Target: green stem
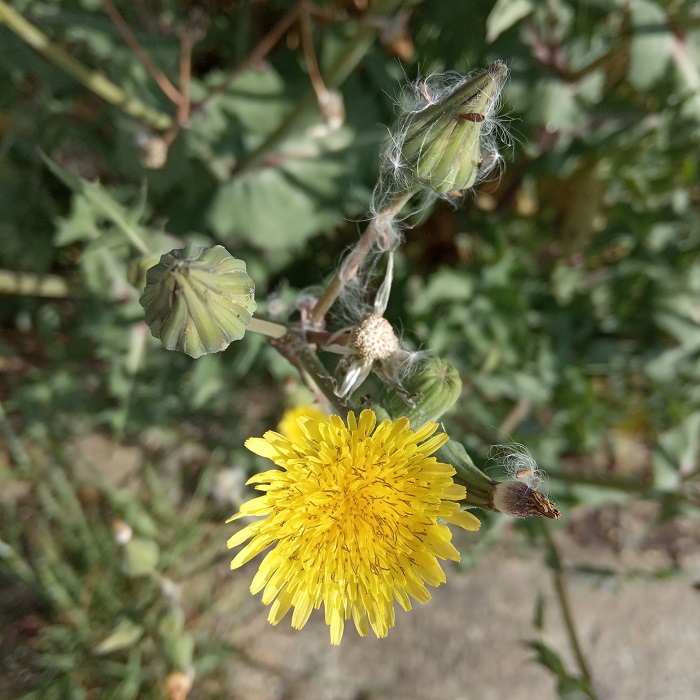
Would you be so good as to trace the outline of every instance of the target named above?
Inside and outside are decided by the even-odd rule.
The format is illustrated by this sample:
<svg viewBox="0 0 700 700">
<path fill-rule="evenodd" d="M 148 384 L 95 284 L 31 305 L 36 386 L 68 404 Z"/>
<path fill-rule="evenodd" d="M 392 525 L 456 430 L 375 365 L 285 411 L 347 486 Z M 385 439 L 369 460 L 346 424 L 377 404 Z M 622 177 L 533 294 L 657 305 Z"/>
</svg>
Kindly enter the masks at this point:
<svg viewBox="0 0 700 700">
<path fill-rule="evenodd" d="M 362 59 L 372 44 L 378 31 L 376 24 L 371 21 L 384 15 L 393 13 L 402 5 L 402 0 L 378 0 L 365 16 L 365 21 L 348 41 L 334 62 L 323 77 L 326 87 L 330 90 L 338 88 Z M 277 129 L 254 151 L 240 161 L 237 168 L 239 172 L 249 169 L 263 162 L 267 156 L 278 148 L 297 127 L 300 120 L 317 105 L 316 93 L 311 87 L 282 121 Z"/>
<path fill-rule="evenodd" d="M 588 685 L 592 687 L 592 675 L 581 645 L 572 612 L 560 556 L 555 540 L 546 521 L 539 519 L 540 524 L 547 547 L 549 558 L 549 564 L 553 574 L 555 590 L 571 645 L 582 677 Z"/>
<path fill-rule="evenodd" d="M 322 404 L 322 399 L 326 399 L 335 411 L 342 414 L 340 399 L 335 395 L 335 384 L 320 361 L 315 354 L 298 335 L 287 334 L 284 338 L 272 339 L 270 345 L 296 369 L 304 382 Z"/>
<path fill-rule="evenodd" d="M 12 32 L 49 62 L 68 73 L 89 90 L 110 104 L 132 117 L 145 123 L 154 129 L 160 131 L 166 130 L 172 126 L 172 117 L 148 106 L 136 98 L 130 96 L 100 72 L 90 69 L 51 41 L 45 34 L 28 22 L 18 13 L 7 5 L 4 0 L 0 0 L 0 22 L 4 22 Z"/>
<path fill-rule="evenodd" d="M 0 294 L 9 294 L 25 296 L 36 296 L 58 298 L 64 298 L 69 296 L 69 286 L 64 278 L 56 275 L 39 275 L 30 273 L 0 270 Z"/>
<path fill-rule="evenodd" d="M 335 394 L 336 384 L 314 352 L 308 346 L 300 345 L 300 348 L 294 348 L 296 357 L 300 366 L 311 378 L 326 399 L 339 416 L 344 416 L 351 409 L 346 402 Z"/>
<path fill-rule="evenodd" d="M 126 389 L 121 399 L 120 409 L 114 413 L 112 422 L 116 441 L 120 442 L 123 440 L 140 372 L 144 363 L 146 352 L 146 343 L 148 335 L 148 328 L 144 322 L 131 327 L 130 345 L 124 368 L 125 372 Z"/>
<path fill-rule="evenodd" d="M 396 217 L 417 190 L 411 189 L 397 194 L 380 213 L 374 216 L 368 227 L 356 245 L 343 261 L 339 269 L 315 305 L 308 324 L 313 327 L 319 325 L 341 292 L 344 286 L 355 277 L 362 263 L 371 250 L 381 234 L 381 224 L 389 225 L 392 219 Z"/>
<path fill-rule="evenodd" d="M 461 443 L 451 439 L 437 451 L 436 456 L 441 462 L 445 462 L 453 466 L 457 472 L 454 478 L 455 482 L 466 487 L 467 495 L 462 504 L 469 507 L 478 507 L 485 510 L 494 511 L 493 496 L 497 483 L 477 468 Z"/>
<path fill-rule="evenodd" d="M 246 328 L 247 331 L 261 334 L 271 338 L 278 339 L 282 338 L 289 333 L 288 328 L 284 325 L 258 317 L 253 317 L 248 324 Z"/>
<path fill-rule="evenodd" d="M 671 54 L 676 64 L 678 71 L 686 85 L 690 95 L 690 104 L 693 105 L 696 116 L 700 116 L 700 73 L 688 49 L 685 37 L 675 33 L 672 39 L 672 47 Z"/>
</svg>

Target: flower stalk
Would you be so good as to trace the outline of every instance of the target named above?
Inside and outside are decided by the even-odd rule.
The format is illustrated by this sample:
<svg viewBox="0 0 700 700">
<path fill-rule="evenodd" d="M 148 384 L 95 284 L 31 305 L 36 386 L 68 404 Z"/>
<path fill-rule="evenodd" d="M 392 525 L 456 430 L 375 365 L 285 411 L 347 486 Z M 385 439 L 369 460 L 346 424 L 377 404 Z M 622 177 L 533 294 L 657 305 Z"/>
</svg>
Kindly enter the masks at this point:
<svg viewBox="0 0 700 700">
<path fill-rule="evenodd" d="M 358 242 L 345 259 L 314 307 L 308 323 L 312 326 L 320 326 L 324 318 L 341 293 L 345 285 L 354 279 L 364 260 L 377 243 L 381 241 L 387 230 L 392 227 L 392 223 L 415 193 L 416 189 L 409 189 L 396 194 L 386 206 L 374 217 Z"/>
<path fill-rule="evenodd" d="M 100 72 L 89 68 L 54 43 L 42 32 L 2 0 L 0 0 L 0 22 L 4 22 L 11 31 L 46 60 L 69 74 L 94 94 L 131 117 L 144 123 L 158 131 L 165 131 L 172 126 L 173 121 L 170 116 L 145 104 L 137 98 L 129 95 Z"/>
</svg>

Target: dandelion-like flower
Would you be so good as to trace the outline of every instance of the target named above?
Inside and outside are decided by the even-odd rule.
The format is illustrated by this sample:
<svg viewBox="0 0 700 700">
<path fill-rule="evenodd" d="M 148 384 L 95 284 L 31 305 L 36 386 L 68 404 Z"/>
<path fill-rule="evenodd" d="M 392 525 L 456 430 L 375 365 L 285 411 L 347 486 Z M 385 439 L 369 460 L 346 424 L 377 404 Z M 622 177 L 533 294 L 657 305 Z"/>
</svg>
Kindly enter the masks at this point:
<svg viewBox="0 0 700 700">
<path fill-rule="evenodd" d="M 302 404 L 286 410 L 285 411 L 278 425 L 278 431 L 284 436 L 292 440 L 298 440 L 303 439 L 304 434 L 298 423 L 299 418 L 310 418 L 316 420 L 324 420 L 327 416 L 318 406 L 307 404 Z"/>
<path fill-rule="evenodd" d="M 232 520 L 253 515 L 264 517 L 246 526 L 227 541 L 230 549 L 250 540 L 232 561 L 231 569 L 238 568 L 271 546 L 251 584 L 251 593 L 263 591 L 262 602 L 271 605 L 268 621 L 276 625 L 293 606 L 292 627 L 302 629 L 313 610 L 324 606 L 332 644 L 340 644 L 346 620 L 352 619 L 361 637 L 371 629 L 381 639 L 394 624 L 394 599 L 407 611 L 411 609 L 411 598 L 423 603 L 431 597 L 426 585 L 437 586 L 446 580 L 438 559 L 459 560 L 460 555 L 451 542 L 451 531 L 439 519 L 473 531 L 480 527 L 476 516 L 461 510 L 458 502 L 466 497 L 466 489 L 453 482 L 454 467 L 437 461 L 432 454 L 449 439 L 445 434 L 433 435 L 438 426 L 432 422 L 413 432 L 406 417 L 377 424 L 375 412 L 365 409 L 358 418 L 350 411 L 346 423 L 337 415 L 324 420 L 303 417 L 297 422 L 304 437 L 290 439 L 271 431 L 245 442 L 248 449 L 273 461 L 279 468 L 255 475 L 249 481 L 265 494 L 244 504 Z"/>
</svg>

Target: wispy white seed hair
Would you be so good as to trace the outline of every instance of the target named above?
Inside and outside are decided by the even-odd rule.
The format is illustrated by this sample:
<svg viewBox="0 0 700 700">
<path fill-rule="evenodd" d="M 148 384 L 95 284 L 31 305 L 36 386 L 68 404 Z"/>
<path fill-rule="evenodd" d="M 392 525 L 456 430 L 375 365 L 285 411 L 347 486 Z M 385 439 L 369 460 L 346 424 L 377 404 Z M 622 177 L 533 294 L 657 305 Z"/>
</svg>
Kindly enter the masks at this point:
<svg viewBox="0 0 700 700">
<path fill-rule="evenodd" d="M 491 447 L 488 455 L 489 461 L 504 470 L 511 479 L 516 479 L 525 483 L 533 489 L 538 490 L 545 482 L 545 475 L 539 467 L 529 451 L 524 445 L 517 443 L 495 445 Z"/>
<path fill-rule="evenodd" d="M 500 144 L 509 147 L 512 143 L 505 122 L 498 115 L 501 104 L 501 93 L 507 77 L 507 69 L 503 63 L 497 61 L 487 69 L 473 72 L 466 76 L 453 72 L 433 74 L 420 78 L 405 89 L 398 102 L 401 113 L 397 125 L 390 132 L 381 156 L 382 162 L 382 177 L 374 195 L 374 210 L 380 209 L 382 203 L 391 198 L 392 194 L 415 185 L 409 165 L 403 161 L 402 153 L 407 134 L 411 126 L 424 110 L 442 102 L 470 82 L 487 75 L 493 78 L 484 114 L 479 114 L 480 129 L 479 142 L 481 162 L 474 184 L 487 180 L 495 173 L 500 175 L 503 165 L 503 159 L 499 149 Z M 450 198 L 452 194 L 441 195 Z"/>
</svg>

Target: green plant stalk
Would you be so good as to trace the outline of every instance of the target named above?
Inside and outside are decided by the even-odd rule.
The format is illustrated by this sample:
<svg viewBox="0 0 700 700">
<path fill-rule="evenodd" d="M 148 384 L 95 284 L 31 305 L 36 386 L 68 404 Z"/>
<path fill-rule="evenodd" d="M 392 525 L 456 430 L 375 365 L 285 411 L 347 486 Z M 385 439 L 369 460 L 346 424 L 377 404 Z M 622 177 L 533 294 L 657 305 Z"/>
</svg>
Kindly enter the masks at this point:
<svg viewBox="0 0 700 700">
<path fill-rule="evenodd" d="M 311 377 L 313 381 L 329 403 L 335 410 L 338 415 L 343 416 L 347 413 L 350 408 L 346 402 L 337 396 L 335 392 L 336 386 L 334 380 L 328 374 L 325 368 L 314 352 L 308 346 L 304 346 L 298 353 L 298 358 L 302 367 Z"/>
<path fill-rule="evenodd" d="M 136 98 L 128 95 L 118 86 L 101 73 L 89 68 L 54 43 L 42 32 L 30 23 L 21 15 L 7 5 L 4 0 L 0 0 L 0 22 L 4 22 L 11 31 L 46 60 L 69 74 L 93 93 L 126 114 L 148 125 L 158 131 L 165 131 L 173 125 L 173 119 L 165 113 L 148 106 Z"/>
<path fill-rule="evenodd" d="M 700 73 L 687 48 L 686 42 L 682 36 L 675 32 L 672 39 L 672 47 L 671 54 L 676 64 L 679 73 L 682 77 L 687 87 L 696 116 L 700 118 Z"/>
<path fill-rule="evenodd" d="M 581 675 L 588 685 L 592 687 L 592 675 L 581 645 L 572 612 L 560 557 L 559 552 L 547 522 L 542 519 L 538 519 L 547 546 L 550 567 L 552 571 L 555 591 L 557 596 L 567 632 Z"/>
<path fill-rule="evenodd" d="M 55 298 L 64 298 L 69 296 L 69 286 L 65 279 L 56 275 L 41 275 L 30 273 L 0 270 L 0 294 L 9 294 L 25 296 L 37 296 Z"/>
<path fill-rule="evenodd" d="M 314 307 L 310 319 L 310 325 L 314 326 L 320 324 L 324 317 L 340 294 L 344 286 L 356 276 L 357 272 L 363 261 L 378 239 L 380 232 L 377 224 L 380 220 L 386 222 L 396 217 L 416 191 L 414 188 L 397 194 L 382 211 L 375 216 L 356 245 L 343 261 L 340 268 L 324 291 Z"/>
<path fill-rule="evenodd" d="M 123 440 L 132 405 L 132 401 L 136 390 L 139 373 L 143 366 L 146 354 L 146 342 L 149 335 L 148 328 L 144 322 L 131 327 L 129 350 L 125 362 L 124 370 L 126 376 L 127 388 L 121 399 L 121 405 L 119 411 L 115 412 L 113 420 L 113 426 L 115 430 L 115 438 L 119 443 Z"/>
<path fill-rule="evenodd" d="M 378 0 L 364 18 L 365 22 L 348 41 L 334 62 L 323 77 L 326 87 L 330 90 L 338 88 L 362 59 L 372 44 L 378 31 L 376 24 L 370 20 L 396 12 L 404 0 Z M 310 88 L 286 116 L 275 131 L 271 133 L 259 147 L 239 162 L 237 169 L 240 173 L 262 163 L 269 154 L 277 149 L 297 127 L 300 120 L 318 104 L 314 88 Z"/>
<path fill-rule="evenodd" d="M 246 331 L 260 334 L 275 339 L 283 338 L 289 332 L 286 326 L 269 320 L 258 317 L 253 317 L 246 326 Z"/>
<path fill-rule="evenodd" d="M 335 394 L 336 384 L 313 350 L 300 339 L 286 338 L 272 345 L 304 376 L 305 374 L 309 378 L 338 415 L 343 416 L 352 408 L 342 399 Z"/>
</svg>

